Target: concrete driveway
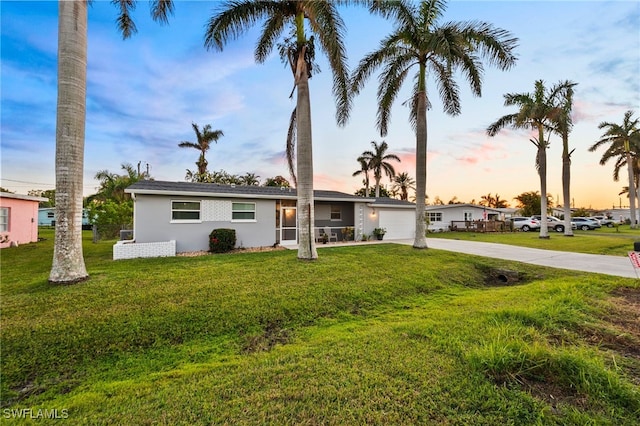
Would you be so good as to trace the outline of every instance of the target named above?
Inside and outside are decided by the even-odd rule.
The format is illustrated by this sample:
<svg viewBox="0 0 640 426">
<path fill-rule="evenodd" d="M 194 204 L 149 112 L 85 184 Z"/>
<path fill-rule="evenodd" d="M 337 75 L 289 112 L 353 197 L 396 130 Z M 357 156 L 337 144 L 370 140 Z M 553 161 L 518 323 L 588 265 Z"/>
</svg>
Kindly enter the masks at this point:
<svg viewBox="0 0 640 426">
<path fill-rule="evenodd" d="M 639 278 L 628 257 L 576 253 L 546 250 L 492 243 L 444 239 L 440 239 L 431 237 L 426 240 L 429 248 L 502 259 L 517 261 L 544 266 L 624 277 L 631 278 Z M 396 240 L 391 242 L 412 245 L 414 240 Z"/>
</svg>

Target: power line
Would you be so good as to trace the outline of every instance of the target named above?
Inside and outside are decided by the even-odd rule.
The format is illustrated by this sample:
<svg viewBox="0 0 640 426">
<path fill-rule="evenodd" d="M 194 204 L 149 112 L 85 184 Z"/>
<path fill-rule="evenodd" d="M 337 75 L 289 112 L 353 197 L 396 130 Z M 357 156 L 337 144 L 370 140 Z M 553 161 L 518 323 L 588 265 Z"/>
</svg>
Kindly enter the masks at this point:
<svg viewBox="0 0 640 426">
<path fill-rule="evenodd" d="M 34 182 L 19 180 L 11 179 L 2 177 L 1 179 L 0 177 L 0 181 L 5 181 L 24 184 L 35 185 L 40 185 L 51 186 L 55 187 L 55 184 L 48 183 Z M 95 184 L 90 184 L 88 185 L 82 185 L 85 187 L 95 187 Z"/>
</svg>

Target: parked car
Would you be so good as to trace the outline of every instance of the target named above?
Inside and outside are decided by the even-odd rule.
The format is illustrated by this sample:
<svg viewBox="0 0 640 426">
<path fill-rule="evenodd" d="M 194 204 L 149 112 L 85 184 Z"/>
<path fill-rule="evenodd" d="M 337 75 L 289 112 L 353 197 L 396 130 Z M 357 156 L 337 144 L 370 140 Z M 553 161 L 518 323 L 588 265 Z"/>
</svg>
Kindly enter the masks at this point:
<svg viewBox="0 0 640 426">
<path fill-rule="evenodd" d="M 513 225 L 513 230 L 520 230 L 526 232 L 533 230 L 540 230 L 540 221 L 530 217 L 511 217 L 510 219 Z"/>
<path fill-rule="evenodd" d="M 615 222 L 611 219 L 605 216 L 600 215 L 602 216 L 593 216 L 592 219 L 595 219 L 601 226 L 605 226 L 611 228 L 615 226 Z"/>
<path fill-rule="evenodd" d="M 564 221 L 556 217 L 552 216 L 547 216 L 547 221 L 548 229 L 557 232 L 564 232 Z M 531 217 L 541 222 L 541 215 L 535 215 Z M 572 223 L 572 229 L 577 229 L 576 225 Z"/>
<path fill-rule="evenodd" d="M 578 229 L 585 230 L 593 230 L 599 228 L 601 228 L 601 225 L 596 221 L 586 217 L 573 217 L 572 220 L 572 224 L 575 223 Z"/>
</svg>

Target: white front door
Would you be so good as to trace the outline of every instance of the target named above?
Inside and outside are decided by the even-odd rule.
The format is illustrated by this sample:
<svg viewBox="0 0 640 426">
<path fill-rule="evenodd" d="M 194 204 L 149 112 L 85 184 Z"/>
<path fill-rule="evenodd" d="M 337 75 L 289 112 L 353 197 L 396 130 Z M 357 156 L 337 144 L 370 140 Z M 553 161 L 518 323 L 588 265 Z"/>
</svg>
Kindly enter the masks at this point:
<svg viewBox="0 0 640 426">
<path fill-rule="evenodd" d="M 281 231 L 280 240 L 281 244 L 297 244 L 297 214 L 296 207 L 281 207 L 281 216 L 280 220 L 281 226 Z"/>
</svg>

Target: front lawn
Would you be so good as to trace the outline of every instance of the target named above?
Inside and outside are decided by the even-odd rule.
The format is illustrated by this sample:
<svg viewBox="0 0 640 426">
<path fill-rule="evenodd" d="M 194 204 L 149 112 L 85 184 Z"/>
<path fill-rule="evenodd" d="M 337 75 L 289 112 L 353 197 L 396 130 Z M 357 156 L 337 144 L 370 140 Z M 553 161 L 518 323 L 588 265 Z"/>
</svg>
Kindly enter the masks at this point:
<svg viewBox="0 0 640 426">
<path fill-rule="evenodd" d="M 476 233 L 468 232 L 441 232 L 428 234 L 428 238 L 441 238 L 466 240 L 515 245 L 532 248 L 595 254 L 625 256 L 634 249 L 634 241 L 640 241 L 640 230 L 631 230 L 628 225 L 623 225 L 618 228 L 604 228 L 588 231 L 574 230 L 574 237 L 565 237 L 563 233 L 549 231 L 549 239 L 539 239 L 539 232 Z"/>
<path fill-rule="evenodd" d="M 367 424 L 638 424 L 640 420 L 640 332 L 637 316 L 640 288 L 636 280 L 561 270 L 392 244 L 326 248 L 315 262 L 298 261 L 295 251 L 288 251 L 111 261 L 112 242 L 91 243 L 87 233 L 85 256 L 91 280 L 71 286 L 48 285 L 53 239 L 1 251 L 0 303 L 2 308 L 1 363 L 2 418 L 45 424 L 42 417 L 32 422 L 31 417 L 56 414 L 74 424 L 326 424 L 330 425 Z"/>
</svg>

